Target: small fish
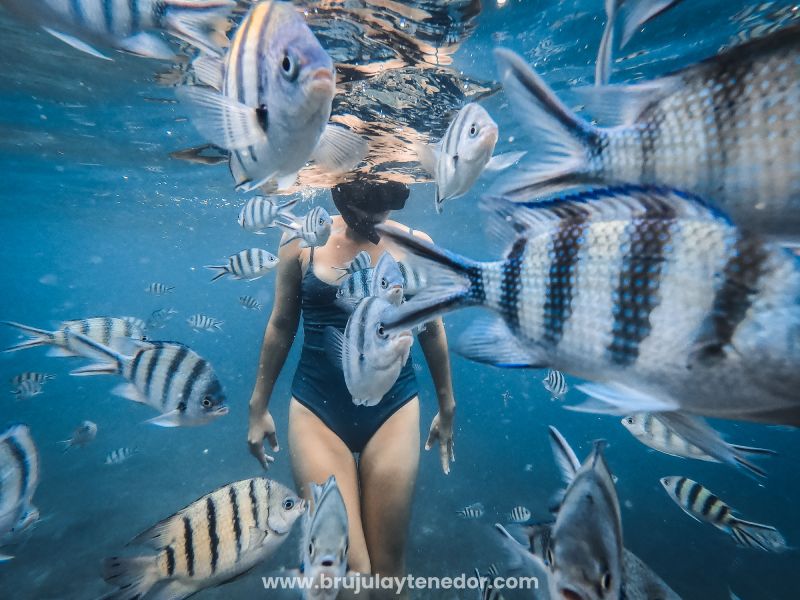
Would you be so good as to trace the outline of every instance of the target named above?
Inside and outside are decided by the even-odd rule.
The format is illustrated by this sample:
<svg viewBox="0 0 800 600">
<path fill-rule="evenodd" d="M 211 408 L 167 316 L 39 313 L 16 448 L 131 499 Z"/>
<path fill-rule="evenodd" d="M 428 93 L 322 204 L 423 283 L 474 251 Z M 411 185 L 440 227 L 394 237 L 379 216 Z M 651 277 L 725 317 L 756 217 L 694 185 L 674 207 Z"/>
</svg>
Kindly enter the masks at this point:
<svg viewBox="0 0 800 600">
<path fill-rule="evenodd" d="M 125 316 L 120 318 L 130 325 L 133 331 L 140 331 L 144 332 L 147 326 L 145 321 L 137 317 Z"/>
<path fill-rule="evenodd" d="M 157 585 L 157 597 L 181 600 L 203 589 L 220 585 L 245 573 L 274 554 L 288 536 L 295 522 L 306 509 L 306 502 L 280 483 L 262 477 L 233 482 L 204 496 L 135 537 L 129 544 L 150 546 L 157 554 L 109 558 L 104 561 L 103 575 L 106 582 L 119 588 L 104 597 L 108 600 L 126 600 L 151 596 L 148 592 Z"/>
<path fill-rule="evenodd" d="M 485 509 L 483 503 L 477 502 L 456 511 L 456 516 L 467 520 L 478 519 L 482 517 L 485 513 Z"/>
<path fill-rule="evenodd" d="M 373 406 L 378 404 L 395 383 L 403 366 L 408 359 L 413 337 L 409 331 L 400 331 L 390 334 L 385 331 L 381 323 L 386 311 L 395 308 L 388 302 L 380 298 L 370 297 L 360 302 L 348 320 L 344 333 L 333 327 L 326 327 L 325 334 L 327 349 L 332 362 L 343 370 L 346 384 L 355 405 Z"/>
<path fill-rule="evenodd" d="M 530 520 L 531 516 L 530 510 L 523 506 L 515 506 L 510 512 L 507 516 L 508 521 L 512 523 L 524 523 Z"/>
<path fill-rule="evenodd" d="M 74 343 L 87 346 L 87 351 L 100 358 L 96 362 L 72 371 L 72 375 L 80 376 L 103 375 L 121 375 L 129 382 L 113 388 L 112 393 L 132 401 L 149 405 L 162 414 L 146 422 L 165 427 L 202 425 L 228 413 L 224 391 L 211 365 L 185 345 L 174 342 L 152 342 L 138 349 L 133 356 L 125 356 L 78 333 L 69 333 L 75 337 Z"/>
<path fill-rule="evenodd" d="M 219 88 L 194 86 L 178 87 L 178 97 L 187 102 L 192 113 L 192 122 L 206 140 L 231 152 L 230 168 L 238 190 L 250 191 L 265 185 L 272 191 L 294 186 L 298 172 L 311 159 L 320 167 L 328 172 L 343 173 L 355 167 L 366 153 L 366 142 L 354 132 L 329 123 L 335 87 L 335 72 L 333 62 L 293 5 L 287 2 L 260 1 L 254 4 L 238 28 L 225 58 L 210 69 L 207 60 L 204 69 L 215 74 L 210 77 Z"/>
<path fill-rule="evenodd" d="M 560 371 L 549 369 L 546 376 L 542 382 L 543 385 L 546 390 L 551 393 L 553 400 L 560 400 L 569 390 L 565 377 Z"/>
<path fill-rule="evenodd" d="M 145 327 L 146 331 L 157 329 L 163 329 L 168 321 L 170 321 L 179 312 L 172 308 L 161 308 L 153 311 L 146 322 Z"/>
<path fill-rule="evenodd" d="M 140 451 L 138 448 L 121 447 L 110 452 L 105 459 L 105 465 L 118 465 L 128 460 Z"/>
<path fill-rule="evenodd" d="M 278 204 L 268 197 L 258 196 L 250 199 L 241 210 L 238 219 L 239 225 L 248 231 L 262 235 L 266 229 L 278 226 L 279 221 L 294 222 L 298 218 L 292 213 L 292 209 L 300 199 L 295 198 L 282 204 Z"/>
<path fill-rule="evenodd" d="M 368 269 L 372 267 L 370 254 L 366 251 L 361 251 L 344 267 L 332 267 L 335 269 L 343 272 L 343 277 L 361 270 Z"/>
<path fill-rule="evenodd" d="M 145 288 L 145 292 L 153 295 L 160 296 L 165 295 L 174 291 L 175 287 L 173 286 L 167 286 L 166 284 L 155 282 L 150 284 Z"/>
<path fill-rule="evenodd" d="M 403 276 L 397 261 L 386 251 L 384 251 L 376 264 L 371 281 L 370 288 L 370 295 L 382 298 L 395 306 L 399 306 L 403 301 L 404 297 Z"/>
<path fill-rule="evenodd" d="M 96 57 L 109 60 L 107 56 L 95 49 L 93 44 L 107 46 L 139 56 L 158 59 L 173 59 L 176 53 L 156 32 L 165 31 L 207 53 L 220 54 L 220 48 L 214 36 L 223 37 L 227 24 L 227 17 L 236 3 L 231 0 L 196 0 L 189 2 L 182 0 L 129 0 L 125 2 L 105 0 L 1 0 L 4 6 L 21 19 L 41 26 L 45 31 L 76 49 Z"/>
<path fill-rule="evenodd" d="M 15 396 L 15 400 L 27 400 L 43 393 L 43 386 L 42 382 L 31 380 L 24 380 L 13 389 L 12 392 Z"/>
<path fill-rule="evenodd" d="M 224 322 L 216 319 L 207 315 L 197 313 L 191 316 L 187 320 L 187 324 L 196 331 L 221 331 Z"/>
<path fill-rule="evenodd" d="M 260 311 L 264 307 L 256 299 L 250 296 L 239 296 L 239 302 L 243 307 L 247 309 Z"/>
<path fill-rule="evenodd" d="M 23 372 L 11 378 L 11 383 L 12 389 L 18 387 L 25 382 L 30 381 L 39 384 L 44 384 L 46 381 L 54 379 L 54 375 L 50 374 L 35 372 Z"/>
<path fill-rule="evenodd" d="M 706 461 L 725 463 L 745 469 L 749 472 L 760 477 L 767 476 L 764 471 L 747 460 L 747 454 L 762 455 L 775 455 L 774 451 L 765 449 L 729 444 L 701 418 L 675 413 L 636 413 L 622 419 L 623 426 L 643 444 L 656 450 L 669 455 Z"/>
<path fill-rule="evenodd" d="M 234 279 L 252 281 L 261 277 L 267 274 L 278 265 L 280 259 L 268 251 L 258 248 L 251 248 L 230 256 L 226 265 L 206 265 L 205 268 L 219 272 L 211 279 L 212 282 L 226 275 L 230 275 Z"/>
<path fill-rule="evenodd" d="M 705 487 L 689 478 L 679 476 L 661 477 L 661 484 L 673 500 L 690 516 L 699 521 L 709 523 L 732 536 L 738 545 L 770 552 L 781 552 L 789 549 L 782 535 L 773 527 L 740 519 L 732 514 L 732 509 Z"/>
<path fill-rule="evenodd" d="M 366 268 L 347 275 L 339 286 L 336 293 L 336 304 L 341 308 L 347 312 L 352 312 L 361 300 L 370 296 L 372 289 L 372 281 L 374 268 Z"/>
<path fill-rule="evenodd" d="M 469 103 L 462 108 L 449 126 L 441 142 L 435 146 L 418 144 L 414 147 L 418 155 L 421 166 L 433 176 L 436 184 L 435 204 L 436 212 L 441 214 L 444 201 L 462 196 L 467 193 L 484 170 L 501 170 L 509 167 L 519 160 L 525 153 L 517 152 L 492 156 L 498 137 L 498 127 L 485 109 L 476 103 Z"/>
<path fill-rule="evenodd" d="M 324 576 L 330 581 L 341 581 L 347 571 L 348 550 L 349 546 L 348 519 L 345 505 L 334 476 L 331 475 L 323 486 L 312 482 L 313 509 L 306 512 L 303 518 L 303 531 L 301 551 L 302 573 L 319 587 L 304 591 L 304 600 L 333 600 L 340 590 L 335 586 L 328 588 L 320 584 Z"/>
<path fill-rule="evenodd" d="M 475 575 L 479 583 L 477 596 L 477 600 L 503 600 L 504 596 L 496 586 L 496 580 L 499 575 L 496 565 L 491 564 L 486 574 L 481 575 L 478 569 L 475 569 Z"/>
<path fill-rule="evenodd" d="M 89 444 L 96 438 L 98 427 L 95 422 L 85 420 L 75 429 L 70 439 L 59 442 L 64 445 L 65 452 L 71 448 L 76 447 L 82 448 Z"/>
<path fill-rule="evenodd" d="M 38 512 L 32 504 L 32 500 L 39 481 L 39 454 L 27 424 L 15 424 L 0 433 L 0 545 L 14 534 L 24 528 L 25 522 L 34 514 L 38 516 Z M 10 560 L 14 557 L 0 553 L 0 563 Z"/>
<path fill-rule="evenodd" d="M 285 245 L 299 238 L 301 248 L 325 246 L 330 236 L 332 223 L 332 219 L 326 210 L 320 206 L 316 206 L 303 217 L 297 218 L 293 221 L 288 223 L 278 223 L 279 227 L 284 229 L 290 234 L 282 241 L 281 246 Z"/>
</svg>

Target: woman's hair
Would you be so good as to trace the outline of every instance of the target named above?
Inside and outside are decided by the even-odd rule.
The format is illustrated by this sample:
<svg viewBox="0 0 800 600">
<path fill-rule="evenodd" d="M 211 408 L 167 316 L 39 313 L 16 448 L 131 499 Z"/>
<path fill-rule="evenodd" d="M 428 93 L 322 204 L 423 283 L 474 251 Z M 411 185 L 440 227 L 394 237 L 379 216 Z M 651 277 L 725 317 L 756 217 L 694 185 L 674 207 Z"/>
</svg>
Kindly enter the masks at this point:
<svg viewBox="0 0 800 600">
<path fill-rule="evenodd" d="M 409 188 L 404 184 L 392 181 L 379 182 L 361 179 L 351 182 L 342 183 L 332 188 L 332 197 L 334 204 L 349 227 L 366 238 L 374 244 L 378 244 L 380 237 L 374 229 L 375 223 L 373 219 L 355 213 L 352 209 L 355 208 L 369 214 L 376 214 L 392 210 L 399 210 L 403 208 L 410 193 Z"/>
</svg>

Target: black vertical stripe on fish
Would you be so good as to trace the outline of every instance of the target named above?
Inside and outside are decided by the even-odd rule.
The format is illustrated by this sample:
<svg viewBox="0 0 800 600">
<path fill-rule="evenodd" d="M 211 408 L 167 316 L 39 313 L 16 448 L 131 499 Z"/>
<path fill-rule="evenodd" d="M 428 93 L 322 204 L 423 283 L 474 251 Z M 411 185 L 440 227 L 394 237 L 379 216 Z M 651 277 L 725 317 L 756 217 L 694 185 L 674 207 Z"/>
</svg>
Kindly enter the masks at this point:
<svg viewBox="0 0 800 600">
<path fill-rule="evenodd" d="M 253 19 L 251 14 L 251 18 L 246 18 L 243 24 L 243 28 L 237 34 L 240 40 L 236 56 L 231 58 L 231 62 L 235 62 L 237 66 L 236 73 L 236 100 L 242 104 L 246 104 L 245 99 L 245 86 L 243 64 L 244 66 L 244 54 L 246 50 L 249 34 Z M 236 152 L 237 156 L 240 154 Z"/>
<path fill-rule="evenodd" d="M 196 361 L 189 375 L 186 380 L 179 400 L 185 404 L 192 396 L 194 385 L 197 380 L 204 371 L 207 365 L 206 361 L 196 356 L 192 357 Z"/>
<path fill-rule="evenodd" d="M 228 487 L 232 511 L 233 529 L 236 541 L 237 557 L 238 557 L 241 551 L 241 529 L 237 493 L 235 485 L 231 485 Z"/>
<path fill-rule="evenodd" d="M 140 23 L 139 0 L 128 0 L 128 4 L 130 12 L 131 21 L 130 26 L 130 31 L 135 32 L 139 31 Z"/>
<path fill-rule="evenodd" d="M 175 570 L 175 554 L 174 550 L 171 545 L 167 545 L 165 549 L 167 562 L 167 568 L 168 576 L 172 576 Z"/>
<path fill-rule="evenodd" d="M 181 365 L 188 355 L 188 349 L 184 346 L 180 346 L 171 361 L 167 369 L 165 382 L 163 387 L 162 402 L 162 409 L 166 408 L 165 405 L 168 399 L 172 397 L 170 393 L 172 385 L 181 369 Z"/>
<path fill-rule="evenodd" d="M 260 27 L 258 33 L 258 42 L 256 56 L 258 61 L 264 61 L 268 60 L 265 47 L 271 40 L 267 35 L 268 26 L 273 15 L 273 9 L 272 5 L 267 5 L 265 9 L 265 13 Z M 266 69 L 257 69 L 257 98 L 264 98 L 267 92 L 267 75 L 268 73 Z"/>
<path fill-rule="evenodd" d="M 104 19 L 105 24 L 107 32 L 111 33 L 115 33 L 114 26 L 114 18 L 113 13 L 114 9 L 113 4 L 114 0 L 103 0 L 102 4 Z"/>
<path fill-rule="evenodd" d="M 695 510 L 694 506 L 697 499 L 702 490 L 702 486 L 695 482 L 692 484 L 687 496 L 687 504 L 689 508 Z"/>
<path fill-rule="evenodd" d="M 150 398 L 152 383 L 156 368 L 160 360 L 163 349 L 162 347 L 156 347 L 153 351 L 152 357 L 147 366 L 147 370 L 145 374 L 144 388 L 144 394 L 146 398 Z"/>
<path fill-rule="evenodd" d="M 129 370 L 129 374 L 128 379 L 133 382 L 137 382 L 137 373 L 141 363 L 141 359 L 145 351 L 139 350 L 134 356 L 130 364 Z"/>
<path fill-rule="evenodd" d="M 645 114 L 649 120 L 646 128 L 642 131 L 640 136 L 641 148 L 641 181 L 646 182 L 655 181 L 657 175 L 656 168 L 656 157 L 658 150 L 656 146 L 657 142 L 661 136 L 661 127 L 666 117 L 665 113 L 655 102 L 652 106 L 645 109 L 641 118 L 645 118 Z"/>
<path fill-rule="evenodd" d="M 701 514 L 707 517 L 710 515 L 712 509 L 716 504 L 718 500 L 714 495 L 709 493 L 704 502 L 700 510 Z"/>
<path fill-rule="evenodd" d="M 681 477 L 678 481 L 675 488 L 675 494 L 679 499 L 683 500 L 683 489 L 687 482 L 687 480 L 685 477 Z"/>
<path fill-rule="evenodd" d="M 237 253 L 232 259 L 232 269 L 235 274 L 241 276 L 244 272 L 241 254 Z"/>
<path fill-rule="evenodd" d="M 577 212 L 561 221 L 559 228 L 552 241 L 551 251 L 552 259 L 549 271 L 544 308 L 544 340 L 555 347 L 560 342 L 566 322 L 572 314 L 573 282 L 572 275 L 577 265 L 583 238 L 583 233 L 586 223 L 586 215 Z"/>
<path fill-rule="evenodd" d="M 260 528 L 259 513 L 258 503 L 256 494 L 255 489 L 255 479 L 251 479 L 249 483 L 249 496 L 251 504 L 251 509 L 254 523 L 254 527 Z"/>
<path fill-rule="evenodd" d="M 9 436 L 6 440 L 12 455 L 18 464 L 21 475 L 20 491 L 23 495 L 28 487 L 30 479 L 30 466 L 28 462 L 28 457 L 24 447 L 20 445 L 14 436 Z"/>
<path fill-rule="evenodd" d="M 618 286 L 613 299 L 613 319 L 612 340 L 608 348 L 612 363 L 622 366 L 629 366 L 636 362 L 639 354 L 639 346 L 651 333 L 650 315 L 660 302 L 658 293 L 662 280 L 662 271 L 665 258 L 664 251 L 671 238 L 671 228 L 675 214 L 674 210 L 666 205 L 655 207 L 661 213 L 657 215 L 647 214 L 633 222 L 633 230 L 627 241 L 628 251 L 622 262 Z"/>
<path fill-rule="evenodd" d="M 89 336 L 90 329 L 90 324 L 88 320 L 84 319 L 80 321 L 80 333 L 84 335 Z"/>
<path fill-rule="evenodd" d="M 218 559 L 219 543 L 219 539 L 216 528 L 216 507 L 212 496 L 208 496 L 206 502 L 209 540 L 211 564 L 211 570 L 212 574 L 216 571 L 216 567 Z"/>
<path fill-rule="evenodd" d="M 113 319 L 109 317 L 104 317 L 101 322 L 102 326 L 102 343 L 107 346 L 112 337 L 112 330 L 114 323 Z"/>
<path fill-rule="evenodd" d="M 505 261 L 502 268 L 502 277 L 500 287 L 500 307 L 504 320 L 513 333 L 519 330 L 519 317 L 521 282 L 521 270 L 523 257 L 527 243 L 527 239 L 523 237 L 516 240 Z"/>
<path fill-rule="evenodd" d="M 194 559 L 193 536 L 191 521 L 187 516 L 183 516 L 184 530 L 184 550 L 187 567 L 187 571 L 190 577 L 194 575 Z"/>
<path fill-rule="evenodd" d="M 723 357 L 726 346 L 730 344 L 738 327 L 744 320 L 758 290 L 759 281 L 766 271 L 766 263 L 770 255 L 762 241 L 746 234 L 737 240 L 723 271 L 723 283 L 716 292 L 710 314 L 706 319 L 695 342 L 696 351 L 693 355 L 703 362 Z"/>
<path fill-rule="evenodd" d="M 730 513 L 730 509 L 725 503 L 720 503 L 720 507 L 717 514 L 715 518 L 718 523 L 724 523 L 728 517 Z"/>
</svg>

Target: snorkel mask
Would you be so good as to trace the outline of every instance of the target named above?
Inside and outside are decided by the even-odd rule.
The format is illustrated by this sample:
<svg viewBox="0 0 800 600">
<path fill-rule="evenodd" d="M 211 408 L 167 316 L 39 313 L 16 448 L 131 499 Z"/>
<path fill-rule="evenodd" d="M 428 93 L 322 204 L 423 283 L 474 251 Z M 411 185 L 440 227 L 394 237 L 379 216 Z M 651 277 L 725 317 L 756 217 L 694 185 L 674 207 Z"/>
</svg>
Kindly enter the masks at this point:
<svg viewBox="0 0 800 600">
<path fill-rule="evenodd" d="M 377 245 L 381 238 L 375 230 L 375 225 L 381 222 L 374 219 L 374 215 L 388 211 L 399 210 L 403 208 L 410 193 L 409 187 L 401 183 L 392 181 L 380 181 L 357 180 L 352 182 L 342 183 L 332 188 L 332 199 L 346 224 L 357 233 Z"/>
</svg>

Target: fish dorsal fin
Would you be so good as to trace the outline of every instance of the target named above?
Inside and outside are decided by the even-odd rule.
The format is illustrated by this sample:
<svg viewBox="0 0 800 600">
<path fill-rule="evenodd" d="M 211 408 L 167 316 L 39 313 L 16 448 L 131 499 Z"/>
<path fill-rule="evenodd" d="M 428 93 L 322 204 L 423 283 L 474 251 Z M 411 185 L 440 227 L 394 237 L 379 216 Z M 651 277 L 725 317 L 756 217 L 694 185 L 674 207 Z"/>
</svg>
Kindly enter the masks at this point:
<svg viewBox="0 0 800 600">
<path fill-rule="evenodd" d="M 551 446 L 557 466 L 561 472 L 563 481 L 568 484 L 573 481 L 581 465 L 574 451 L 560 432 L 553 426 L 549 426 L 549 431 Z"/>
<path fill-rule="evenodd" d="M 199 82 L 216 90 L 221 91 L 224 79 L 224 63 L 219 57 L 202 54 L 192 62 L 192 68 Z"/>
<path fill-rule="evenodd" d="M 341 173 L 349 171 L 356 167 L 367 153 L 368 143 L 360 136 L 352 131 L 336 125 L 328 124 L 325 129 L 312 156 L 313 160 L 323 169 L 332 173 Z"/>
<path fill-rule="evenodd" d="M 627 85 L 601 85 L 576 88 L 571 91 L 586 108 L 589 114 L 605 127 L 628 126 L 635 124 L 647 107 L 673 92 L 681 82 L 679 78 L 669 76 L 647 82 Z"/>
<path fill-rule="evenodd" d="M 210 142 L 228 150 L 243 150 L 251 146 L 259 145 L 266 142 L 265 115 L 259 115 L 257 109 L 243 104 L 211 89 L 194 86 L 184 86 L 176 89 L 177 97 L 186 103 L 192 114 L 192 122 L 199 132 Z"/>
</svg>

